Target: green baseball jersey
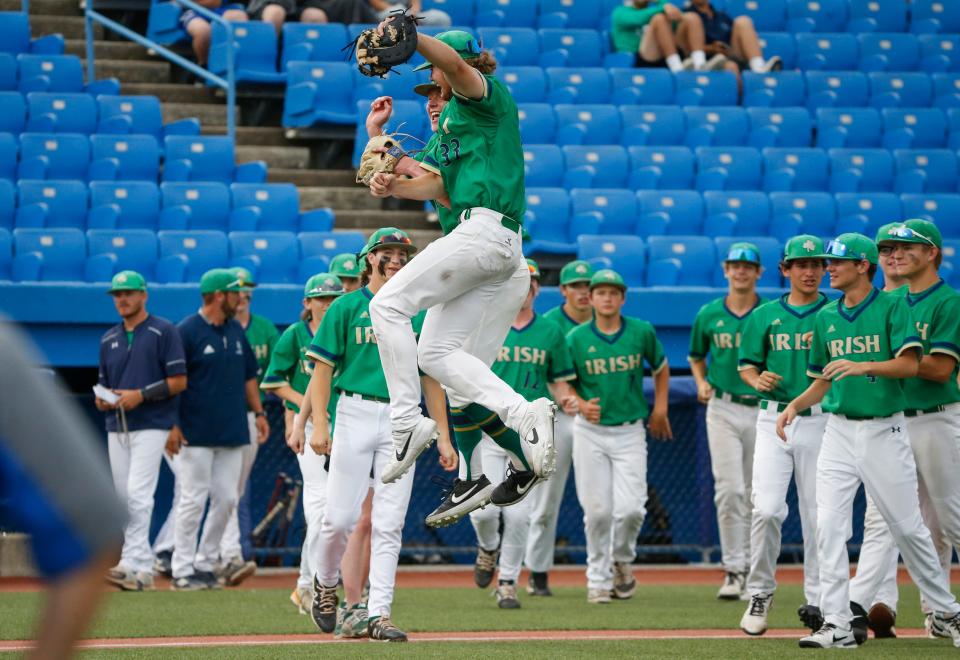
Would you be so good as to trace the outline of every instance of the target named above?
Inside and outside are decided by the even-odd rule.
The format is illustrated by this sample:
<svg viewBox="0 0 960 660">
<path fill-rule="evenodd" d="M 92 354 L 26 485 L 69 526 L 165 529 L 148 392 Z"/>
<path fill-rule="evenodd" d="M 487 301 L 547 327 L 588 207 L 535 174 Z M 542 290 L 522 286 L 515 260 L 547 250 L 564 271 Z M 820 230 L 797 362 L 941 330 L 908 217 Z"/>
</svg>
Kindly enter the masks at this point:
<svg viewBox="0 0 960 660">
<path fill-rule="evenodd" d="M 313 337 L 307 322 L 301 320 L 288 327 L 281 335 L 274 348 L 260 387 L 265 390 L 275 389 L 287 385 L 300 394 L 304 394 L 309 384 L 313 369 L 313 363 L 306 354 Z M 285 402 L 286 407 L 298 412 L 298 407 L 289 402 Z"/>
<path fill-rule="evenodd" d="M 506 86 L 494 77 L 487 75 L 482 77 L 485 83 L 485 93 L 481 99 L 475 100 L 465 98 L 456 93 L 446 105 L 439 118 L 438 138 L 431 149 L 424 154 L 421 165 L 441 176 L 450 201 L 452 218 L 459 219 L 463 211 L 476 207 L 484 207 L 505 215 L 517 222 L 522 223 L 526 207 L 524 180 L 524 163 L 519 128 L 518 108 Z"/>
<path fill-rule="evenodd" d="M 332 366 L 336 372 L 333 385 L 336 389 L 386 400 L 389 396 L 369 312 L 369 302 L 374 296 L 367 286 L 339 297 L 330 305 L 306 354 L 310 358 L 322 361 Z M 423 311 L 413 318 L 413 330 L 419 335 L 425 313 Z"/>
<path fill-rule="evenodd" d="M 572 330 L 581 324 L 569 316 L 564 310 L 562 304 L 544 313 L 542 318 L 552 321 L 558 325 L 565 336 Z"/>
<path fill-rule="evenodd" d="M 696 316 L 691 332 L 689 355 L 690 361 L 709 359 L 707 374 L 707 380 L 714 389 L 727 393 L 740 396 L 755 396 L 756 392 L 742 381 L 738 372 L 739 348 L 741 341 L 741 331 L 745 321 L 750 315 L 763 301 L 759 296 L 754 307 L 740 318 L 730 311 L 725 302 L 725 297 L 721 297 L 701 307 Z"/>
<path fill-rule="evenodd" d="M 739 351 L 739 370 L 754 368 L 760 371 L 772 371 L 783 378 L 772 392 L 758 392 L 761 398 L 784 402 L 789 402 L 798 396 L 809 386 L 810 380 L 806 373 L 815 315 L 829 300 L 822 293 L 816 302 L 802 306 L 793 306 L 788 303 L 789 294 L 784 294 L 777 300 L 768 302 L 758 307 L 749 315 L 742 329 Z"/>
<path fill-rule="evenodd" d="M 816 315 L 807 374 L 814 378 L 822 378 L 823 368 L 833 359 L 844 359 L 859 362 L 884 361 L 892 359 L 911 349 L 922 350 L 922 346 L 904 296 L 874 290 L 858 305 L 851 308 L 844 305 L 844 297 L 826 304 Z M 824 411 L 857 418 L 886 417 L 905 409 L 904 380 L 866 376 L 848 376 L 833 383 L 822 404 Z"/>
<path fill-rule="evenodd" d="M 450 209 L 442 205 L 435 200 L 431 201 L 438 215 L 438 220 L 443 233 L 447 234 L 453 230 L 459 222 L 459 217 Z M 414 155 L 414 158 L 420 162 L 422 167 L 424 157 L 435 150 L 440 140 L 438 132 L 431 135 L 431 136 L 423 150 Z M 427 166 L 423 167 L 428 171 L 438 173 L 435 167 Z"/>
<path fill-rule="evenodd" d="M 258 382 L 261 381 L 269 364 L 272 351 L 278 340 L 280 335 L 276 327 L 268 318 L 252 313 L 249 324 L 245 329 L 245 333 L 256 358 L 258 369 Z"/>
<path fill-rule="evenodd" d="M 906 286 L 902 288 L 925 354 L 944 354 L 960 361 L 960 294 L 941 280 L 937 284 L 918 294 L 909 293 Z M 908 379 L 904 381 L 906 408 L 923 410 L 960 401 L 960 390 L 957 383 L 957 365 L 945 384 L 919 378 Z"/>
<path fill-rule="evenodd" d="M 574 387 L 581 399 L 599 398 L 601 409 L 600 425 L 616 425 L 647 418 L 649 411 L 643 390 L 644 360 L 654 375 L 666 365 L 664 350 L 650 322 L 623 316 L 621 329 L 615 335 L 604 335 L 597 327 L 595 321 L 578 326 L 566 336 L 577 377 Z"/>
<path fill-rule="evenodd" d="M 541 316 L 535 316 L 523 329 L 511 328 L 492 368 L 495 374 L 530 402 L 542 397 L 550 398 L 548 383 L 575 379 L 575 374 L 564 334 L 559 326 Z"/>
</svg>

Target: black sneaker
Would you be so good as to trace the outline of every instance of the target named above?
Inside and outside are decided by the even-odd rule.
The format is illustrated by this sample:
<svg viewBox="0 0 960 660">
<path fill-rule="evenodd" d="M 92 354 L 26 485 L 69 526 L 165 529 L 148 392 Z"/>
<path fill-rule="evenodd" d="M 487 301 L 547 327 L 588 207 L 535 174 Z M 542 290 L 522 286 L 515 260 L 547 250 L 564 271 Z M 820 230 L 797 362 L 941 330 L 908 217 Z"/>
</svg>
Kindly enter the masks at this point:
<svg viewBox="0 0 960 660">
<path fill-rule="evenodd" d="M 404 642 L 408 641 L 407 635 L 393 624 L 388 616 L 371 617 L 368 622 L 368 635 L 371 640 L 390 642 Z"/>
<path fill-rule="evenodd" d="M 865 643 L 868 637 L 868 618 L 866 610 L 858 603 L 851 601 L 850 608 L 853 614 L 853 618 L 850 623 L 852 632 L 857 645 L 861 645 Z"/>
<path fill-rule="evenodd" d="M 456 479 L 446 492 L 440 505 L 430 514 L 426 517 L 425 522 L 429 527 L 444 527 L 455 523 L 475 509 L 484 507 L 490 500 L 490 495 L 494 488 L 485 475 L 481 475 L 476 480 L 464 480 Z M 442 479 L 434 477 L 435 482 L 445 483 Z"/>
<path fill-rule="evenodd" d="M 480 588 L 485 588 L 489 586 L 493 578 L 499 554 L 499 550 L 488 551 L 479 546 L 474 568 L 474 574 L 475 584 Z"/>
<path fill-rule="evenodd" d="M 816 606 L 807 604 L 800 607 L 797 612 L 801 622 L 813 632 L 820 630 L 824 624 L 824 619 L 820 608 Z"/>
<path fill-rule="evenodd" d="M 336 585 L 328 587 L 320 585 L 318 579 L 314 576 L 314 599 L 311 608 L 311 616 L 315 624 L 321 632 L 328 633 L 332 633 L 336 627 L 337 613 L 339 602 Z"/>
<path fill-rule="evenodd" d="M 172 579 L 172 551 L 161 551 L 156 554 L 154 566 L 154 574 L 162 576 Z"/>
<path fill-rule="evenodd" d="M 217 576 L 213 571 L 198 571 L 194 573 L 194 578 L 208 585 L 207 589 L 218 589 L 222 588 Z"/>
<path fill-rule="evenodd" d="M 505 507 L 516 504 L 523 500 L 533 487 L 541 479 L 532 471 L 518 471 L 510 463 L 507 468 L 507 477 L 493 489 L 490 498 L 491 503 L 501 507 Z"/>
<path fill-rule="evenodd" d="M 553 595 L 548 585 L 548 573 L 544 572 L 531 572 L 526 590 L 529 595 L 536 596 L 551 596 Z"/>
</svg>

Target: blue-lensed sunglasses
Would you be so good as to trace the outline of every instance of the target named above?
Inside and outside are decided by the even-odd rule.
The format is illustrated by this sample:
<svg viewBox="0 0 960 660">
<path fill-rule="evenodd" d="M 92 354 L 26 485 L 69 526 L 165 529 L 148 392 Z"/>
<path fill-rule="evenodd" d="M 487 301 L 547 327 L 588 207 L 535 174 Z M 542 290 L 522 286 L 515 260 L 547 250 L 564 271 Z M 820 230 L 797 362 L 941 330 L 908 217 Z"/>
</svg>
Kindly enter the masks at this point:
<svg viewBox="0 0 960 660">
<path fill-rule="evenodd" d="M 935 245 L 932 239 L 905 225 L 900 225 L 889 230 L 888 235 L 893 238 L 906 238 L 904 239 L 917 238 L 931 245 Z"/>
<path fill-rule="evenodd" d="M 743 248 L 736 248 L 730 250 L 727 255 L 725 261 L 729 262 L 736 261 L 744 261 L 759 264 L 760 260 L 759 254 L 754 250 Z"/>
</svg>

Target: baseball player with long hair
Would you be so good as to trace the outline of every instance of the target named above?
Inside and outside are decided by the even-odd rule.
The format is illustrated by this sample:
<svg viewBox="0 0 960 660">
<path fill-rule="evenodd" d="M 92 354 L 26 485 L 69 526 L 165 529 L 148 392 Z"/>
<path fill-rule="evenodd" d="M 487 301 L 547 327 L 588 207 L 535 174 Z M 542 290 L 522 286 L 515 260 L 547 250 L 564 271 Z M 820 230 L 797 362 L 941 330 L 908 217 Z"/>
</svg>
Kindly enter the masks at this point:
<svg viewBox="0 0 960 660">
<path fill-rule="evenodd" d="M 579 412 L 574 421 L 573 461 L 578 499 L 583 508 L 587 546 L 587 601 L 596 604 L 610 603 L 611 598 L 628 599 L 636 592 L 636 581 L 630 567 L 636 555 L 636 542 L 646 514 L 647 488 L 647 451 L 645 421 L 649 418 L 650 435 L 661 440 L 673 439 L 668 417 L 669 367 L 661 344 L 650 322 L 622 315 L 627 288 L 620 274 L 605 268 L 596 272 L 590 282 L 590 295 L 595 315 L 594 320 L 571 331 L 567 339 L 577 376 L 574 384 Z M 651 411 L 644 396 L 643 381 L 645 362 L 654 377 L 655 401 Z"/>
<path fill-rule="evenodd" d="M 796 480 L 804 547 L 804 602 L 799 611 L 802 620 L 815 631 L 823 624 L 819 604 L 819 575 L 816 540 L 816 466 L 826 419 L 818 405 L 807 411 L 789 429 L 787 442 L 781 441 L 776 433 L 776 420 L 779 413 L 810 384 L 806 371 L 815 314 L 829 301 L 819 290 L 825 271 L 822 240 L 812 235 L 798 235 L 786 242 L 780 272 L 790 281 L 790 291 L 778 299 L 761 305 L 748 318 L 742 330 L 739 351 L 739 369 L 742 380 L 759 393 L 761 399 L 757 424 L 753 471 L 751 542 L 751 566 L 746 587 L 751 600 L 740 622 L 741 629 L 749 635 L 761 635 L 767 631 L 767 618 L 774 600 L 776 562 L 780 553 L 782 525 L 788 514 L 786 498 L 791 478 Z"/>
<path fill-rule="evenodd" d="M 746 598 L 746 581 L 750 559 L 750 505 L 758 399 L 756 391 L 741 380 L 738 371 L 738 349 L 743 325 L 748 317 L 763 301 L 757 294 L 756 287 L 762 272 L 759 249 L 753 243 L 739 242 L 730 246 L 723 262 L 724 275 L 728 281 L 728 294 L 703 306 L 697 314 L 691 332 L 689 359 L 692 373 L 697 384 L 699 401 L 707 404 L 706 424 L 715 492 L 715 501 L 723 565 L 726 575 L 716 597 L 731 600 Z"/>
<path fill-rule="evenodd" d="M 916 466 L 906 432 L 904 380 L 917 376 L 923 346 L 904 296 L 877 291 L 871 284 L 877 267 L 877 248 L 873 241 L 861 234 L 844 233 L 829 243 L 825 251 L 831 286 L 843 292 L 839 300 L 828 303 L 818 312 L 814 324 L 808 373 L 814 380 L 802 394 L 789 403 L 777 419 L 777 434 L 787 441 L 787 429 L 801 413 L 822 402 L 823 411 L 829 413 L 817 466 L 817 533 L 820 568 L 821 606 L 825 622 L 820 630 L 800 640 L 800 646 L 815 648 L 852 647 L 866 640 L 866 635 L 854 635 L 849 589 L 849 561 L 846 543 L 852 532 L 852 503 L 861 482 L 888 523 L 915 583 L 933 610 L 937 627 L 952 637 L 955 646 L 960 647 L 960 606 L 952 594 L 920 512 Z"/>
</svg>

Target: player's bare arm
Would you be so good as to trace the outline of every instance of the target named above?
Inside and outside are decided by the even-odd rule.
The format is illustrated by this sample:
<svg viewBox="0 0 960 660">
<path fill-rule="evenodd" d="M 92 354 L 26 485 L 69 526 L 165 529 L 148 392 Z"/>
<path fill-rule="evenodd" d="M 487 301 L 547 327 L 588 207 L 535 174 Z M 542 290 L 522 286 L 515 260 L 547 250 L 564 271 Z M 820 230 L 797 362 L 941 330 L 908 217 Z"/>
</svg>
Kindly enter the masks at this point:
<svg viewBox="0 0 960 660">
<path fill-rule="evenodd" d="M 697 360 L 691 359 L 690 362 L 691 371 L 697 386 L 697 396 L 699 401 L 704 404 L 708 403 L 713 396 L 714 390 L 707 380 L 707 364 L 705 360 Z"/>
<path fill-rule="evenodd" d="M 256 378 L 251 378 L 245 382 L 245 392 L 248 409 L 256 414 L 255 423 L 257 431 L 257 440 L 258 444 L 262 444 L 266 442 L 269 437 L 269 424 L 264 413 L 258 384 Z"/>
<path fill-rule="evenodd" d="M 782 440 L 787 441 L 785 428 L 792 423 L 799 413 L 821 402 L 831 387 L 831 381 L 825 378 L 815 378 L 805 391 L 790 403 L 778 417 L 776 426 L 777 434 Z"/>
<path fill-rule="evenodd" d="M 447 418 L 447 402 L 445 393 L 441 385 L 434 379 L 428 376 L 421 377 L 421 383 L 428 414 L 437 423 L 439 435 L 437 441 L 437 448 L 440 455 L 439 462 L 445 471 L 451 471 L 457 468 L 458 462 L 458 455 L 451 440 Z"/>
<path fill-rule="evenodd" d="M 281 399 L 294 405 L 298 408 L 302 407 L 303 396 L 289 385 L 285 384 L 271 390 Z"/>
<path fill-rule="evenodd" d="M 331 396 L 331 388 L 333 373 L 333 367 L 327 363 L 319 360 L 314 362 L 314 369 L 308 389 L 310 397 L 312 411 L 313 433 L 310 439 L 310 447 L 318 455 L 329 454 L 331 447 L 330 430 L 326 412 Z"/>
<path fill-rule="evenodd" d="M 946 383 L 950 379 L 957 364 L 956 359 L 949 355 L 941 353 L 932 353 L 934 354 L 925 355 L 920 362 L 917 377 L 926 380 L 939 383 Z"/>
<path fill-rule="evenodd" d="M 648 424 L 651 435 L 656 439 L 666 441 L 673 440 L 672 428 L 669 421 L 668 414 L 669 383 L 670 375 L 669 365 L 665 359 L 660 368 L 654 375 L 654 387 L 655 393 L 654 402 L 649 419 Z"/>
<path fill-rule="evenodd" d="M 919 349 L 910 349 L 890 360 L 875 362 L 855 362 L 847 360 L 832 360 L 823 370 L 823 377 L 835 381 L 850 376 L 866 376 L 895 379 L 913 378 L 917 376 L 920 362 Z"/>
<path fill-rule="evenodd" d="M 427 60 L 443 73 L 453 90 L 460 95 L 470 99 L 479 99 L 485 96 L 487 83 L 480 72 L 465 62 L 453 48 L 430 36 L 419 32 L 417 50 Z"/>
<path fill-rule="evenodd" d="M 428 172 L 415 178 L 405 179 L 398 177 L 394 174 L 378 173 L 370 180 L 370 192 L 375 197 L 384 198 L 392 196 L 397 198 L 424 201 L 437 200 L 449 209 L 449 199 L 442 180 L 439 175 Z"/>
<path fill-rule="evenodd" d="M 776 389 L 783 377 L 774 372 L 766 370 L 762 372 L 753 367 L 748 367 L 740 370 L 739 372 L 741 379 L 746 384 L 759 392 L 770 392 Z"/>
<path fill-rule="evenodd" d="M 181 448 L 189 444 L 178 425 L 174 425 L 169 432 L 165 447 L 165 451 L 168 456 L 172 457 L 178 454 Z"/>
<path fill-rule="evenodd" d="M 393 109 L 393 98 L 388 96 L 382 96 L 372 100 L 370 110 L 365 121 L 365 127 L 369 139 L 383 134 L 383 128 L 392 115 Z M 398 160 L 393 170 L 397 174 L 412 177 L 412 178 L 422 176 L 427 173 L 415 159 L 405 156 Z M 381 148 L 376 151 L 386 152 Z"/>
</svg>

